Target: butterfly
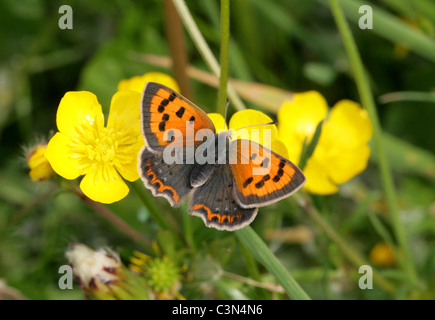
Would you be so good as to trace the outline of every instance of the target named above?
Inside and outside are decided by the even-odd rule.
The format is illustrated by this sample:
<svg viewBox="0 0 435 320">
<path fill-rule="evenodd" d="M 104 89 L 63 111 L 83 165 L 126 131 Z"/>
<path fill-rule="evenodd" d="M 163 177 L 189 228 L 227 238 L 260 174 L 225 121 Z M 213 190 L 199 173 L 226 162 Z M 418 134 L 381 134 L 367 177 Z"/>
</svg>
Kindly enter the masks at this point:
<svg viewBox="0 0 435 320">
<path fill-rule="evenodd" d="M 202 219 L 207 227 L 230 231 L 236 230 L 250 224 L 257 215 L 258 207 L 266 206 L 291 195 L 304 185 L 306 179 L 300 169 L 289 160 L 258 143 L 244 139 L 231 140 L 231 132 L 216 133 L 214 124 L 204 111 L 177 92 L 159 83 L 149 82 L 144 87 L 141 100 L 141 129 L 145 144 L 138 156 L 138 170 L 145 187 L 151 191 L 153 195 L 166 198 L 173 207 L 178 206 L 185 198 L 190 197 L 189 213 Z M 208 139 L 196 139 L 200 133 Z"/>
</svg>

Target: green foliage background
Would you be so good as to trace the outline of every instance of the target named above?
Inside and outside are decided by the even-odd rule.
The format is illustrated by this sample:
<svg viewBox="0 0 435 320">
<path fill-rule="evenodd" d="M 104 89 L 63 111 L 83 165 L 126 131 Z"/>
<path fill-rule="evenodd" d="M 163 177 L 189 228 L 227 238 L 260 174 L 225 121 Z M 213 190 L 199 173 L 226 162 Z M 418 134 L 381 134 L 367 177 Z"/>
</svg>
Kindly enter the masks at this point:
<svg viewBox="0 0 435 320">
<path fill-rule="evenodd" d="M 35 184 L 29 179 L 23 150 L 42 140 L 47 141 L 56 129 L 55 117 L 58 103 L 66 91 L 87 90 L 96 94 L 106 113 L 119 80 L 150 71 L 172 72 L 137 61 L 132 52 L 169 56 L 164 24 L 163 3 L 157 0 L 133 1 L 69 1 L 73 11 L 73 30 L 61 30 L 58 26 L 60 1 L 3 0 L 0 5 L 0 276 L 29 299 L 81 299 L 84 295 L 76 284 L 74 290 L 60 290 L 57 285 L 59 266 L 67 263 L 64 254 L 69 242 L 82 242 L 92 247 L 109 246 L 119 251 L 125 260 L 134 249 L 145 251 L 141 246 L 124 235 L 73 195 L 53 189 L 53 183 Z M 388 14 L 385 22 L 396 22 L 424 36 L 426 47 L 413 44 L 413 35 L 402 35 L 404 44 L 394 40 L 397 35 L 388 36 L 386 26 L 375 19 L 373 31 L 358 29 L 358 13 L 352 9 L 359 1 L 343 0 L 342 5 L 351 22 L 352 31 L 371 82 L 382 126 L 386 133 L 385 146 L 394 174 L 401 216 L 407 232 L 420 279 L 420 287 L 411 289 L 402 283 L 403 273 L 397 268 L 379 268 L 385 277 L 398 284 L 396 294 L 390 295 L 375 286 L 373 290 L 360 290 L 357 285 L 359 275 L 340 250 L 296 204 L 280 203 L 261 210 L 252 226 L 262 238 L 268 229 L 304 225 L 314 232 L 313 241 L 301 245 L 266 239 L 272 250 L 312 298 L 341 299 L 435 298 L 435 125 L 435 51 L 427 53 L 426 49 L 434 46 L 435 4 L 429 0 L 412 1 L 393 0 L 372 1 L 376 8 Z M 259 82 L 296 92 L 318 89 L 332 105 L 342 99 L 360 101 L 343 45 L 327 1 L 301 0 L 283 1 L 233 0 L 231 7 L 230 76 L 242 80 Z M 132 190 L 128 197 L 108 207 L 148 239 L 156 240 L 168 255 L 181 264 L 187 264 L 190 277 L 184 284 L 182 293 L 189 299 L 216 298 L 286 298 L 284 294 L 271 293 L 225 276 L 225 272 L 250 277 L 247 253 L 233 234 L 205 228 L 201 220 L 187 215 L 182 209 L 173 217 L 182 226 L 188 219 L 194 234 L 193 244 L 188 248 L 173 234 L 160 230 Z M 314 196 L 313 201 L 326 220 L 346 239 L 366 255 L 374 245 L 382 240 L 383 230 L 391 234 L 391 227 L 382 192 L 375 153 L 366 171 L 343 186 L 339 194 L 325 197 Z M 190 11 L 216 57 L 219 52 L 219 0 L 186 1 Z M 216 106 L 216 89 L 192 80 L 195 103 L 210 113 Z M 186 34 L 186 43 L 190 64 L 204 70 L 208 68 Z M 276 282 L 259 264 L 258 281 Z M 402 91 L 398 101 L 386 102 L 385 94 Z M 165 210 L 169 207 L 163 199 L 156 199 L 154 203 Z M 260 104 L 248 106 L 262 110 Z"/>
</svg>

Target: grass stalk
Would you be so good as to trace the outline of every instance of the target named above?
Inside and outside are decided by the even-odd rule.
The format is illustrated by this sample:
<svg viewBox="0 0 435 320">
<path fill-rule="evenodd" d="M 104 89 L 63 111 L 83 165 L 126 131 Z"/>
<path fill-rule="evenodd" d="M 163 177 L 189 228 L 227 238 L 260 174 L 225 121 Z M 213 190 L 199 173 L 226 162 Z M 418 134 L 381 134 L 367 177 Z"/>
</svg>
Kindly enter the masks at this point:
<svg viewBox="0 0 435 320">
<path fill-rule="evenodd" d="M 265 266 L 270 273 L 275 276 L 278 281 L 291 299 L 300 300 L 308 300 L 312 299 L 308 295 L 288 271 L 274 255 L 254 230 L 249 226 L 245 227 L 245 228 L 235 231 L 236 235 L 246 248 L 251 252 L 255 259 Z"/>
<path fill-rule="evenodd" d="M 386 156 L 385 149 L 383 145 L 382 132 L 373 96 L 365 70 L 354 39 L 348 24 L 340 7 L 338 0 L 329 0 L 330 5 L 333 15 L 342 38 L 348 56 L 362 104 L 368 113 L 373 127 L 373 134 L 374 150 L 377 156 L 382 183 L 387 203 L 389 208 L 392 224 L 396 238 L 402 254 L 396 254 L 403 268 L 408 275 L 410 281 L 417 284 L 417 275 L 410 249 L 406 233 L 400 217 L 391 169 Z"/>
</svg>

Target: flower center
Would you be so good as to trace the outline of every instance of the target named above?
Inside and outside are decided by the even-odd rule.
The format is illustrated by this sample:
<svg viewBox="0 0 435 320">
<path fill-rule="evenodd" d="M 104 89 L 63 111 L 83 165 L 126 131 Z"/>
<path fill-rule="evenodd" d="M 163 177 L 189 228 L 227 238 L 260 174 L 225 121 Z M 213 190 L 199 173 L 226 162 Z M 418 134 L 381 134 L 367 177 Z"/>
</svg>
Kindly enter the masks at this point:
<svg viewBox="0 0 435 320">
<path fill-rule="evenodd" d="M 70 147 L 71 147 L 73 157 L 78 158 L 83 174 L 87 173 L 89 169 L 93 170 L 97 168 L 106 168 L 116 166 L 118 159 L 117 160 L 119 141 L 121 133 L 103 126 L 104 120 L 102 119 L 98 119 L 91 124 L 87 123 L 78 125 L 76 128 L 76 135 L 73 136 Z"/>
<path fill-rule="evenodd" d="M 109 130 L 106 128 L 102 128 L 102 132 L 100 132 L 99 137 L 96 138 L 93 144 L 87 145 L 86 147 L 89 160 L 93 162 L 103 162 L 112 164 L 115 159 L 117 147 L 117 142 L 113 133 L 113 130 Z"/>
</svg>

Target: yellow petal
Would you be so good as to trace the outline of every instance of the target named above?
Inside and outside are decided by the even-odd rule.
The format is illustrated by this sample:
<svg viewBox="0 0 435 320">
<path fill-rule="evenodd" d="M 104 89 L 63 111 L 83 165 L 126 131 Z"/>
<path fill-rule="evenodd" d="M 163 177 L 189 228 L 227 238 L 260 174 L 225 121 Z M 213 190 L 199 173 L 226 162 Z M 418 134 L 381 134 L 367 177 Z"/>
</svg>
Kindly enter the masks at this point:
<svg viewBox="0 0 435 320">
<path fill-rule="evenodd" d="M 91 170 L 82 180 L 80 184 L 80 188 L 86 196 L 95 201 L 103 203 L 112 203 L 122 199 L 129 193 L 129 189 L 124 181 L 112 166 L 108 166 L 99 165 L 95 170 Z"/>
<path fill-rule="evenodd" d="M 277 153 L 286 158 L 290 158 L 289 157 L 288 151 L 285 145 L 281 140 L 277 139 L 276 139 L 272 141 L 272 150 Z"/>
<path fill-rule="evenodd" d="M 48 163 L 44 163 L 39 166 L 34 168 L 30 170 L 29 175 L 33 182 L 41 182 L 46 180 L 50 178 L 53 173 L 53 169 L 52 168 Z"/>
<path fill-rule="evenodd" d="M 370 149 L 368 145 L 364 145 L 353 149 L 341 149 L 338 155 L 333 157 L 329 157 L 325 159 L 325 163 L 327 163 L 328 174 L 332 181 L 338 184 L 341 184 L 347 181 L 363 171 L 367 167 L 368 161 L 370 154 Z"/>
<path fill-rule="evenodd" d="M 366 110 L 362 109 L 358 103 L 348 100 L 340 100 L 332 109 L 329 116 L 322 129 L 322 134 L 320 143 L 331 147 L 335 145 L 342 146 L 349 148 L 353 148 L 367 143 L 370 139 L 372 135 L 372 126 L 367 113 Z"/>
<path fill-rule="evenodd" d="M 135 181 L 139 179 L 139 175 L 137 167 L 138 154 L 144 145 L 144 141 L 141 135 L 138 135 L 136 141 L 133 145 L 120 147 L 118 152 L 122 152 L 123 158 L 125 159 L 128 157 L 131 161 L 118 162 L 119 164 L 115 166 L 117 170 L 123 178 L 129 181 Z"/>
<path fill-rule="evenodd" d="M 134 136 L 140 133 L 140 102 L 141 96 L 138 92 L 127 90 L 118 91 L 118 92 L 112 97 L 107 126 L 108 130 L 112 128 L 118 130 L 127 130 L 131 131 Z"/>
<path fill-rule="evenodd" d="M 180 92 L 180 89 L 176 81 L 170 76 L 166 74 L 159 72 L 149 72 L 141 76 L 135 76 L 128 79 L 124 79 L 119 82 L 118 86 L 118 90 L 132 90 L 137 92 L 142 93 L 145 85 L 148 82 L 155 82 L 160 83 L 169 87 L 177 92 Z"/>
<path fill-rule="evenodd" d="M 138 92 L 127 90 L 123 90 L 117 92 L 113 97 L 111 103 L 107 128 L 116 132 L 117 139 L 116 142 L 118 147 L 116 153 L 117 162 L 115 161 L 116 170 L 128 181 L 136 181 L 139 177 L 137 170 L 137 156 L 144 143 L 140 130 L 140 100 L 141 96 Z"/>
<path fill-rule="evenodd" d="M 280 133 L 278 141 L 282 142 L 286 148 L 287 152 L 287 158 L 291 161 L 297 165 L 299 164 L 303 144 L 297 137 L 292 135 L 284 136 L 283 137 Z"/>
<path fill-rule="evenodd" d="M 307 181 L 304 186 L 305 189 L 311 193 L 315 194 L 324 195 L 332 194 L 338 192 L 338 188 L 331 180 L 325 167 L 320 163 L 316 159 L 310 158 L 307 163 L 303 171 L 306 177 Z"/>
<path fill-rule="evenodd" d="M 45 156 L 45 152 L 47 148 L 46 145 L 37 145 L 33 150 L 28 158 L 28 165 L 30 169 L 29 175 L 33 181 L 38 182 L 44 181 L 48 179 L 53 174 L 53 170 Z"/>
<path fill-rule="evenodd" d="M 280 135 L 281 138 L 292 136 L 296 136 L 302 144 L 304 140 L 307 136 L 309 143 L 319 122 L 326 117 L 328 109 L 327 103 L 323 96 L 318 91 L 309 91 L 307 92 L 294 94 L 293 100 L 284 102 L 281 107 L 278 113 L 278 123 Z"/>
<path fill-rule="evenodd" d="M 42 144 L 41 144 L 32 149 L 28 157 L 28 161 L 27 162 L 30 169 L 37 167 L 45 162 L 47 162 L 47 160 L 44 155 L 47 148 L 47 146 Z"/>
<path fill-rule="evenodd" d="M 223 116 L 221 114 L 217 113 L 209 113 L 208 115 L 209 117 L 212 121 L 216 130 L 216 133 L 218 133 L 221 131 L 228 131 L 228 128 L 225 122 L 225 120 Z"/>
<path fill-rule="evenodd" d="M 78 177 L 84 173 L 81 168 L 80 163 L 77 157 L 73 154 L 71 149 L 69 146 L 71 142 L 69 136 L 61 132 L 57 132 L 51 139 L 48 144 L 45 156 L 56 173 L 65 178 L 70 180 L 74 179 Z"/>
<path fill-rule="evenodd" d="M 273 140 L 277 139 L 278 135 L 278 131 L 276 125 L 263 125 L 274 121 L 271 118 L 262 112 L 256 110 L 250 109 L 246 110 L 238 111 L 232 116 L 230 120 L 229 125 L 230 130 L 235 130 L 232 135 L 234 139 L 248 139 L 259 143 L 270 149 L 271 149 L 272 143 Z M 247 128 L 243 128 L 257 124 L 262 125 Z"/>
<path fill-rule="evenodd" d="M 75 92 L 67 92 L 62 99 L 58 108 L 56 120 L 59 131 L 65 134 L 72 135 L 76 133 L 78 127 L 82 125 L 87 126 L 96 125 L 100 127 L 104 126 L 104 119 L 101 106 L 98 102 L 97 98 L 93 93 L 85 91 L 77 91 Z"/>
</svg>

